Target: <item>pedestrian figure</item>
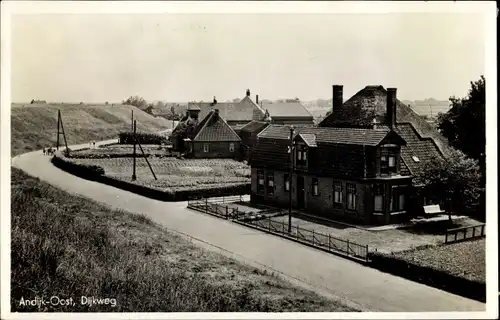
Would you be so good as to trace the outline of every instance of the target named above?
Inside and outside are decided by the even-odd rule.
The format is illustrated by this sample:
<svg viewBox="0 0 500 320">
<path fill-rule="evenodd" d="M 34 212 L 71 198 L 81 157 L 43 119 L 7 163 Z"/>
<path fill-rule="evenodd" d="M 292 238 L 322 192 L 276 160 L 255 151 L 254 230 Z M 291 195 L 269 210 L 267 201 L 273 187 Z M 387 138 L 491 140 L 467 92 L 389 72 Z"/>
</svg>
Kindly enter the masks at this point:
<svg viewBox="0 0 500 320">
<path fill-rule="evenodd" d="M 43 155 L 47 154 L 46 153 L 46 151 L 44 147 L 43 149 Z"/>
<path fill-rule="evenodd" d="M 93 147 L 95 150 L 95 139 L 93 142 Z"/>
</svg>

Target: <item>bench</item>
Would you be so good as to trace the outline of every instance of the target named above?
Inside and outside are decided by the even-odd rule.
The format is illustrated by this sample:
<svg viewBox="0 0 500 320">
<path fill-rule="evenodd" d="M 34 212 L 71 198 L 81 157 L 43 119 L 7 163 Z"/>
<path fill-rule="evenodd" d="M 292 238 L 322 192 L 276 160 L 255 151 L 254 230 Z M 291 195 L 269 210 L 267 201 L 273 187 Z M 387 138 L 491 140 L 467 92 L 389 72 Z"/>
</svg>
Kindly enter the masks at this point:
<svg viewBox="0 0 500 320">
<path fill-rule="evenodd" d="M 435 215 L 445 213 L 445 211 L 440 208 L 440 205 L 429 205 L 422 207 L 424 208 L 424 212 L 426 216 L 429 215 Z"/>
</svg>

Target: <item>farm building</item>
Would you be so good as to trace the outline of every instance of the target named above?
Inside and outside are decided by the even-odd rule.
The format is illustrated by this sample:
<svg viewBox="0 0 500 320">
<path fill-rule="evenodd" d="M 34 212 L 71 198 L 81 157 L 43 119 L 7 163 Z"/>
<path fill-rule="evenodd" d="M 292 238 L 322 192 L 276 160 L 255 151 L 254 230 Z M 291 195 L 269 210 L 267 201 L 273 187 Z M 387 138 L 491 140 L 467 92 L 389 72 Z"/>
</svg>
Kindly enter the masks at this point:
<svg viewBox="0 0 500 320">
<path fill-rule="evenodd" d="M 237 128 L 252 121 L 267 121 L 271 123 L 284 124 L 292 124 L 313 125 L 314 121 L 313 117 L 299 102 L 283 103 L 265 103 L 259 102 L 259 96 L 256 94 L 255 101 L 251 99 L 249 89 L 246 90 L 246 95 L 241 101 L 236 103 L 232 102 L 219 102 L 214 98 L 213 102 L 190 102 L 188 105 L 188 110 L 192 108 L 199 108 L 200 112 L 199 116 L 202 120 L 216 106 L 219 111 L 221 117 L 230 125 Z M 181 121 L 188 120 L 187 114 Z"/>
<path fill-rule="evenodd" d="M 429 160 L 438 157 L 445 157 L 449 147 L 444 138 L 409 108 L 401 104 L 396 97 L 396 89 L 385 89 L 381 86 L 368 86 L 342 104 L 342 86 L 333 86 L 333 112 L 316 127 L 296 127 L 294 133 L 295 151 L 293 155 L 292 180 L 292 206 L 330 218 L 336 217 L 360 222 L 382 224 L 405 219 L 414 214 L 421 213 L 424 204 L 434 199 L 426 194 L 419 177 Z M 290 174 L 290 127 L 272 125 L 260 133 L 250 160 L 252 168 L 252 201 L 273 203 L 282 206 L 288 206 L 288 178 Z"/>
<path fill-rule="evenodd" d="M 300 102 L 296 101 L 297 102 L 291 102 L 275 103 L 277 102 L 261 104 L 261 108 L 265 110 L 270 122 L 274 124 L 291 125 L 314 125 L 314 118 Z"/>
<path fill-rule="evenodd" d="M 200 109 L 196 107 L 190 107 L 190 117 L 186 122 L 177 126 L 171 136 L 174 150 L 184 152 L 186 156 L 194 158 L 228 158 L 239 159 L 241 156 L 241 139 L 220 115 L 218 109 L 214 109 L 209 113 L 200 122 L 198 117 Z"/>
</svg>

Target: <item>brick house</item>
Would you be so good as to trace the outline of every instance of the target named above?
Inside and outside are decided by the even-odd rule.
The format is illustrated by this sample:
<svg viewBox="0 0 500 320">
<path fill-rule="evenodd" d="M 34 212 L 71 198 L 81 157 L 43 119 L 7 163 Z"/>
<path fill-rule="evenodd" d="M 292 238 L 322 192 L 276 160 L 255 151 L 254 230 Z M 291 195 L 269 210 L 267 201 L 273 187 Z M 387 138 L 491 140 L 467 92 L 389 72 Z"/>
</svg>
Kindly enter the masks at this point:
<svg viewBox="0 0 500 320">
<path fill-rule="evenodd" d="M 251 167 L 251 201 L 257 203 L 266 203 L 285 208 L 289 206 L 290 196 L 290 164 L 293 163 L 291 178 L 292 185 L 291 189 L 292 207 L 326 218 L 371 224 L 384 224 L 407 219 L 408 195 L 412 182 L 412 176 L 401 172 L 401 148 L 406 145 L 404 139 L 393 130 L 387 128 L 375 129 L 367 129 L 300 127 L 295 129 L 293 137 L 293 157 L 290 156 L 290 130 L 288 126 L 271 125 L 261 132 L 250 161 Z"/>
<path fill-rule="evenodd" d="M 196 158 L 226 158 L 241 159 L 241 139 L 220 115 L 218 109 L 214 109 L 192 130 L 184 140 L 186 156 Z"/>
<path fill-rule="evenodd" d="M 332 88 L 332 112 L 317 126 L 335 128 L 363 128 L 367 129 L 380 128 L 392 126 L 394 130 L 406 141 L 406 145 L 401 147 L 401 173 L 413 175 L 414 194 L 420 199 L 416 200 L 418 211 L 423 211 L 422 205 L 436 202 L 432 194 L 427 193 L 419 177 L 430 160 L 436 158 L 442 158 L 447 156 L 451 148 L 447 140 L 431 125 L 409 107 L 397 99 L 397 91 L 394 87 L 386 89 L 381 85 L 365 87 L 345 102 L 343 102 L 343 86 L 335 84 Z"/>
</svg>

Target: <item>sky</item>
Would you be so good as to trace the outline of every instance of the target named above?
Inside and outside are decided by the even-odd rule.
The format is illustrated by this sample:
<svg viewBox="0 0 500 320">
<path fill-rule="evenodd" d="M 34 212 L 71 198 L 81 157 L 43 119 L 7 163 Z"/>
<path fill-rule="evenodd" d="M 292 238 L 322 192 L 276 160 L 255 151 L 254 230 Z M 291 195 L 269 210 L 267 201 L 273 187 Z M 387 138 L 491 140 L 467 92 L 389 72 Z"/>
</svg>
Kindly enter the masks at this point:
<svg viewBox="0 0 500 320">
<path fill-rule="evenodd" d="M 413 100 L 431 98 L 446 100 L 453 95 L 465 97 L 472 81 L 478 80 L 485 71 L 485 29 L 483 15 L 476 13 L 393 13 L 389 14 L 58 14 L 17 15 L 12 17 L 12 102 L 26 102 L 33 98 L 55 102 L 119 102 L 132 95 L 139 95 L 149 101 L 160 100 L 175 102 L 210 100 L 215 96 L 221 101 L 243 98 L 247 88 L 261 99 L 299 98 L 303 100 L 331 99 L 332 84 L 344 85 L 344 98 L 348 98 L 367 85 L 380 85 L 398 88 L 398 99 Z"/>
</svg>

